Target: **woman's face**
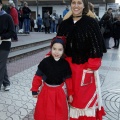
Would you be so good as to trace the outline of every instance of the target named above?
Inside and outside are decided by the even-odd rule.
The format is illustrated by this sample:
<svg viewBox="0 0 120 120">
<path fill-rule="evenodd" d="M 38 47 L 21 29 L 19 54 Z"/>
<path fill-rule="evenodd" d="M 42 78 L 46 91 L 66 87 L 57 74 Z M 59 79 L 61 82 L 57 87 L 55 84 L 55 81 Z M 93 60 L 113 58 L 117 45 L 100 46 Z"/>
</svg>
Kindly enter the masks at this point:
<svg viewBox="0 0 120 120">
<path fill-rule="evenodd" d="M 64 50 L 63 45 L 59 43 L 54 43 L 52 47 L 51 53 L 54 59 L 58 59 L 62 57 Z"/>
<path fill-rule="evenodd" d="M 73 16 L 77 16 L 82 15 L 83 10 L 84 8 L 84 4 L 82 0 L 72 0 L 71 4 L 71 8 L 73 15 Z"/>
</svg>

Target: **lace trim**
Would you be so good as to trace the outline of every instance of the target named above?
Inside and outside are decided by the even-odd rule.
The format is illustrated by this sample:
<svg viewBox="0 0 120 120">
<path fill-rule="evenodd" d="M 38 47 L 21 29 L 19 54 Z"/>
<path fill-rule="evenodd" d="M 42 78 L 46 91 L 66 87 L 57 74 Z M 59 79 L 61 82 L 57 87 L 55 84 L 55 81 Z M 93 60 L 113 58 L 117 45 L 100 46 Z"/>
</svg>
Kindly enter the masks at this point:
<svg viewBox="0 0 120 120">
<path fill-rule="evenodd" d="M 84 116 L 91 117 L 95 117 L 95 116 L 96 112 L 95 114 L 96 109 L 95 111 L 96 108 L 94 107 L 86 109 L 80 109 L 70 106 L 70 117 L 73 118 L 79 118 L 79 116 Z"/>
</svg>

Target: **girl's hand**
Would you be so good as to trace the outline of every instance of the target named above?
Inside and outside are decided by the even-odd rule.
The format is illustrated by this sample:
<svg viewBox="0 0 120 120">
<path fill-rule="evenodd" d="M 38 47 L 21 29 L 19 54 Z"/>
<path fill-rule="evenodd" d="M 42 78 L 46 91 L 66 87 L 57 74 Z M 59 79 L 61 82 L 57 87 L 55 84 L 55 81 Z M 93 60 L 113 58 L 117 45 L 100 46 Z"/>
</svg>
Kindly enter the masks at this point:
<svg viewBox="0 0 120 120">
<path fill-rule="evenodd" d="M 68 98 L 68 102 L 71 103 L 72 103 L 73 99 L 73 96 L 71 94 Z"/>
<path fill-rule="evenodd" d="M 37 95 L 33 95 L 34 98 L 37 98 L 39 96 Z"/>
</svg>

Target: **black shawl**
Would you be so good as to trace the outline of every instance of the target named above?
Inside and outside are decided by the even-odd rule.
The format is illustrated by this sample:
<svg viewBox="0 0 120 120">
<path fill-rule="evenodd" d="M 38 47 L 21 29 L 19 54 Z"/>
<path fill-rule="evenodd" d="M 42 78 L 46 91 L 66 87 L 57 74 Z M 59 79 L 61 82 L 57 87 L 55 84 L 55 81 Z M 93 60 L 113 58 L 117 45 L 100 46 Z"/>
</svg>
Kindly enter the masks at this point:
<svg viewBox="0 0 120 120">
<path fill-rule="evenodd" d="M 97 22 L 94 18 L 89 17 L 85 15 L 83 15 L 81 19 L 74 24 L 73 19 L 72 17 L 71 17 L 66 20 L 62 22 L 59 28 L 57 35 L 60 36 L 66 36 L 67 41 L 66 44 L 65 54 L 70 57 L 72 57 L 72 62 L 78 64 L 82 64 L 88 61 L 89 58 L 100 58 L 102 57 L 104 52 L 106 52 L 106 48 L 105 47 L 103 38 L 101 33 L 100 30 L 99 26 Z"/>
</svg>

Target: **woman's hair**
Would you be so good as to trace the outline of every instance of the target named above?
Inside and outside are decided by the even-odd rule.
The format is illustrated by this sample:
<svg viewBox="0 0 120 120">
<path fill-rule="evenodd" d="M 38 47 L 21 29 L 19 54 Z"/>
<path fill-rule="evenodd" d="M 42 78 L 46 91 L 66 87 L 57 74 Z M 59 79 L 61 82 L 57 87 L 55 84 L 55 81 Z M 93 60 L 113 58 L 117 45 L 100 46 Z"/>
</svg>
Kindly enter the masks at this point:
<svg viewBox="0 0 120 120">
<path fill-rule="evenodd" d="M 88 1 L 89 0 L 82 0 L 84 5 L 83 13 L 81 14 L 87 14 L 89 10 Z M 72 1 L 73 0 L 70 0 L 70 4 Z"/>
<path fill-rule="evenodd" d="M 89 5 L 89 9 L 93 12 L 94 12 L 94 5 L 93 4 L 89 2 L 88 5 Z"/>
</svg>

